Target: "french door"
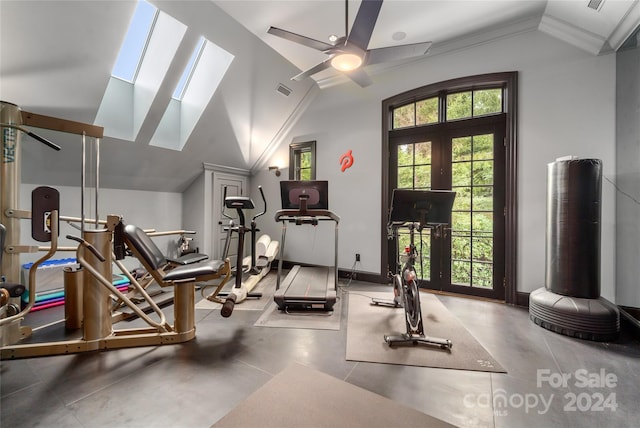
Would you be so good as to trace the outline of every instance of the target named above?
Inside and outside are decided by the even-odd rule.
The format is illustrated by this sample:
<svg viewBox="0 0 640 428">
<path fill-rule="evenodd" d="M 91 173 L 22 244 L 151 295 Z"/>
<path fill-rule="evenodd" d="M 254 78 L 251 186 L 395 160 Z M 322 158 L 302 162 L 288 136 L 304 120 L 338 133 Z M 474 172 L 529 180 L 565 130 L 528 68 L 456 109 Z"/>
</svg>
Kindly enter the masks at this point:
<svg viewBox="0 0 640 428">
<path fill-rule="evenodd" d="M 416 268 L 423 288 L 480 296 L 504 300 L 505 294 L 505 114 L 490 116 L 391 131 L 389 139 L 389 201 L 394 188 L 456 191 L 450 226 L 440 231 L 425 229 L 416 244 L 422 255 Z M 408 231 L 400 230 L 397 240 L 393 240 L 388 247 L 389 269 L 395 272 L 398 268 L 398 256 L 408 243 Z"/>
</svg>

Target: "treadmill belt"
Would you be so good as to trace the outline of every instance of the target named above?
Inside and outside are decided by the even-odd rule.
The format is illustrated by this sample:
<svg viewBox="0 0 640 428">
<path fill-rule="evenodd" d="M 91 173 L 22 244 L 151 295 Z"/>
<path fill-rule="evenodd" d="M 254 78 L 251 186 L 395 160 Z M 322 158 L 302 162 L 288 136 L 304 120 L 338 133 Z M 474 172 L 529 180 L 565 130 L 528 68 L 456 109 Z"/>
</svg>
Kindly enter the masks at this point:
<svg viewBox="0 0 640 428">
<path fill-rule="evenodd" d="M 327 292 L 327 283 L 332 273 L 330 268 L 324 267 L 301 267 L 289 274 L 295 276 L 291 278 L 291 283 L 285 293 L 287 299 L 325 300 Z"/>
<path fill-rule="evenodd" d="M 300 306 L 315 307 L 315 304 L 321 304 L 324 309 L 329 310 L 334 305 L 336 298 L 336 292 L 334 282 L 334 271 L 332 267 L 308 267 L 294 266 L 284 280 L 279 290 L 277 290 L 274 299 L 281 309 L 287 306 Z"/>
</svg>

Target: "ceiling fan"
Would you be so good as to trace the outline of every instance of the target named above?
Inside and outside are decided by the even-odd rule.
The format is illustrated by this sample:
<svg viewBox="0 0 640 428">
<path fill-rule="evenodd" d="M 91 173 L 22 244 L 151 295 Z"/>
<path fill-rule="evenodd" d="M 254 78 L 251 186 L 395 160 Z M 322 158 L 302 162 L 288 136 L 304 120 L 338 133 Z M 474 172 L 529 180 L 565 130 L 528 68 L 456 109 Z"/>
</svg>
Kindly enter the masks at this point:
<svg viewBox="0 0 640 428">
<path fill-rule="evenodd" d="M 315 66 L 295 76 L 291 80 L 299 81 L 331 67 L 342 72 L 359 85 L 364 88 L 372 83 L 371 79 L 363 69 L 364 66 L 420 56 L 425 54 L 431 46 L 431 42 L 416 43 L 375 49 L 367 49 L 372 34 L 381 8 L 383 0 L 362 0 L 350 32 L 348 28 L 348 0 L 345 0 L 345 37 L 330 36 L 331 44 L 294 33 L 272 26 L 268 29 L 268 33 L 317 50 L 329 55 L 329 58 Z"/>
</svg>

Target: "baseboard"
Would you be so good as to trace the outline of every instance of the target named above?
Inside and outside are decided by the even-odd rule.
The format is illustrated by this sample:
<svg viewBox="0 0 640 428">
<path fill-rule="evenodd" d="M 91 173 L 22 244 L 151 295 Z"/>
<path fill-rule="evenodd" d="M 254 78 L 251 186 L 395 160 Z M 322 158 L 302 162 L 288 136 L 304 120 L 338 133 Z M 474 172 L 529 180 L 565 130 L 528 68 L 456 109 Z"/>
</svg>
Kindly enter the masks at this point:
<svg viewBox="0 0 640 428">
<path fill-rule="evenodd" d="M 640 308 L 631 307 L 619 305 L 619 308 L 623 310 L 637 320 L 640 320 Z"/>
<path fill-rule="evenodd" d="M 379 274 L 368 272 L 339 269 L 338 274 L 339 278 L 343 278 L 374 283 L 379 284 L 387 284 L 389 281 L 385 275 L 384 277 Z"/>
<path fill-rule="evenodd" d="M 526 292 L 516 291 L 516 298 L 515 305 L 518 306 L 527 307 L 528 309 L 529 303 L 529 297 L 530 293 Z"/>
</svg>

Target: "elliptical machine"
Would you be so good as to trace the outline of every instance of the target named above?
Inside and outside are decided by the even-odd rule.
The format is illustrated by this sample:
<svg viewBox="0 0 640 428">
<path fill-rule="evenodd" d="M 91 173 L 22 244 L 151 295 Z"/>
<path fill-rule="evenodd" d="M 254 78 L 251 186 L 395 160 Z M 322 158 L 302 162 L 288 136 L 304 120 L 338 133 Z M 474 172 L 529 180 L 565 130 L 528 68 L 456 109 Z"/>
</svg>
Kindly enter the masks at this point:
<svg viewBox="0 0 640 428">
<path fill-rule="evenodd" d="M 271 240 L 269 236 L 265 234 L 256 239 L 258 231 L 256 219 L 266 213 L 267 205 L 262 186 L 258 186 L 263 202 L 263 210 L 252 217 L 250 227 L 246 226 L 244 210 L 254 209 L 255 205 L 249 196 L 227 196 L 226 186 L 223 191 L 224 207 L 236 210 L 239 224 L 235 225 L 234 218 L 227 214 L 223 207 L 222 214 L 230 220 L 227 229 L 227 235 L 224 250 L 223 259 L 227 258 L 233 232 L 238 233 L 237 258 L 235 270 L 235 284 L 228 294 L 220 312 L 223 317 L 228 317 L 232 314 L 235 304 L 239 303 L 248 298 L 262 298 L 262 293 L 251 292 L 259 282 L 270 270 L 271 264 L 279 250 L 279 242 Z M 249 231 L 251 238 L 251 255 L 243 259 L 245 235 Z"/>
</svg>

